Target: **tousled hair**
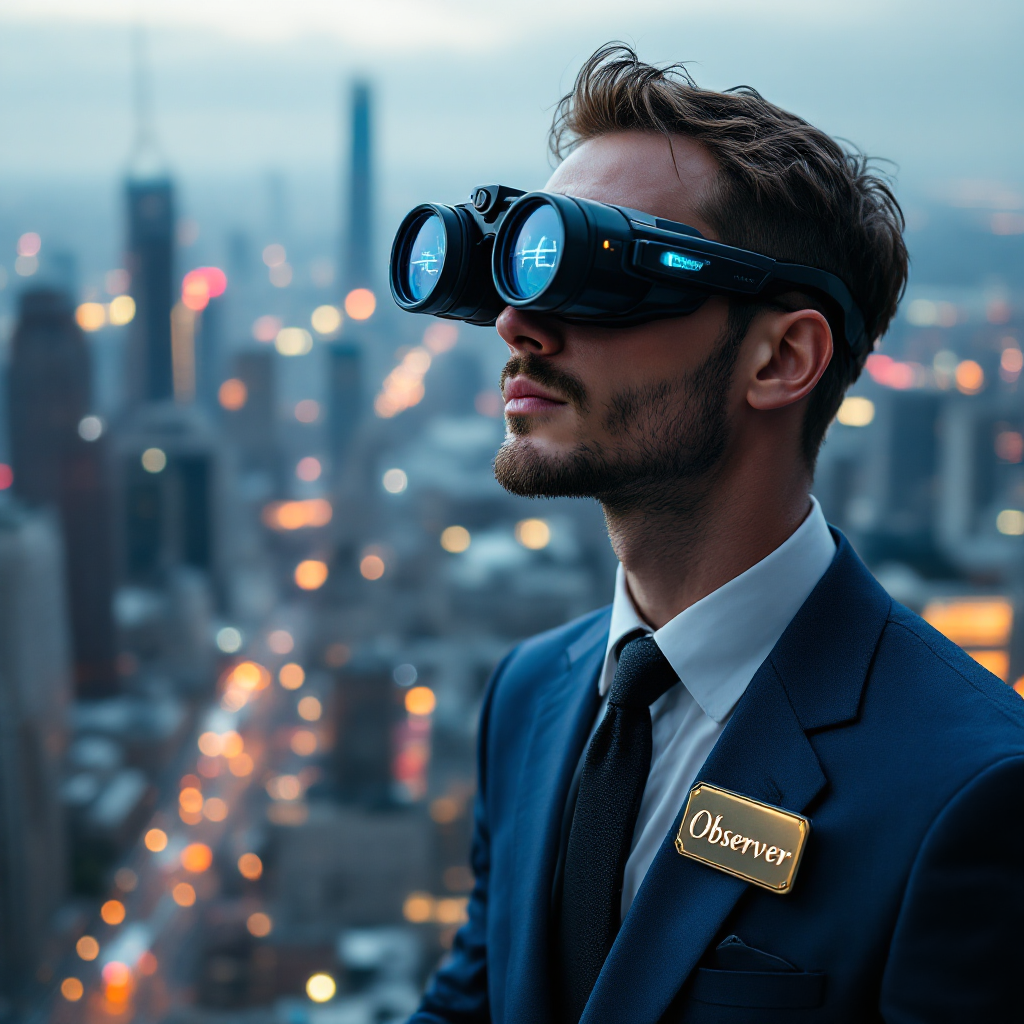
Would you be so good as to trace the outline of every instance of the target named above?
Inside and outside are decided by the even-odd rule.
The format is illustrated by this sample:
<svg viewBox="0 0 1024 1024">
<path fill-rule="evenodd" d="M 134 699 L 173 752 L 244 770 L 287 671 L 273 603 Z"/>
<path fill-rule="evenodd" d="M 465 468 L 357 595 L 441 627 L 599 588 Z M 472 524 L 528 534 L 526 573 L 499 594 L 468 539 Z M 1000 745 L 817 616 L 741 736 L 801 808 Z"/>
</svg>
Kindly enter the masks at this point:
<svg viewBox="0 0 1024 1024">
<path fill-rule="evenodd" d="M 700 88 L 682 63 L 659 68 L 642 62 L 631 47 L 611 42 L 593 53 L 556 109 L 550 136 L 551 153 L 559 160 L 581 142 L 618 131 L 637 131 L 689 137 L 702 145 L 716 160 L 721 173 L 698 209 L 723 242 L 789 262 L 805 264 L 831 273 L 843 280 L 862 311 L 869 339 L 881 338 L 895 313 L 907 281 L 908 257 L 903 237 L 904 217 L 887 178 L 877 171 L 868 157 L 763 98 L 757 91 L 744 85 L 720 93 Z M 837 334 L 834 356 L 810 398 L 801 441 L 803 456 L 812 467 L 822 441 L 848 387 L 859 377 L 867 353 L 856 356 Z M 753 319 L 749 303 L 731 301 L 731 319 Z"/>
</svg>

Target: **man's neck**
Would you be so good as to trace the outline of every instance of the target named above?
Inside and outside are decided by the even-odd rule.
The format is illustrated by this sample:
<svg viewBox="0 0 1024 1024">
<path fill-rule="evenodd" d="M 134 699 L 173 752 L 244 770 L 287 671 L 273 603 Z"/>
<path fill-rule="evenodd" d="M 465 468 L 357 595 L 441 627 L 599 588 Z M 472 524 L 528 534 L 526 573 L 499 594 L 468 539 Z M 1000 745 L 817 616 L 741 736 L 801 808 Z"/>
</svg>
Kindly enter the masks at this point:
<svg viewBox="0 0 1024 1024">
<path fill-rule="evenodd" d="M 749 487 L 750 479 L 718 480 L 707 486 L 690 486 L 675 495 L 663 494 L 640 505 L 624 508 L 605 503 L 605 515 L 611 544 L 624 569 L 628 588 L 638 613 L 654 630 L 763 559 L 790 537 L 806 517 L 809 509 L 810 476 L 805 475 L 787 488 L 778 486 Z"/>
</svg>

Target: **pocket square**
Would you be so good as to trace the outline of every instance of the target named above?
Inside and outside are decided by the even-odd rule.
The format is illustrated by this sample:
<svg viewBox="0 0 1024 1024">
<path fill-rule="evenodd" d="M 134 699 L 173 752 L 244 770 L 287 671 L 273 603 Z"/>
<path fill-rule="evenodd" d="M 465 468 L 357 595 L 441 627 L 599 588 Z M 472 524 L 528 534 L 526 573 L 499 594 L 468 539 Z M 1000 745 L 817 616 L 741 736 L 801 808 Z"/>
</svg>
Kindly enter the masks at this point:
<svg viewBox="0 0 1024 1024">
<path fill-rule="evenodd" d="M 698 1003 L 725 1006 L 770 1009 L 812 1008 L 822 1003 L 826 978 L 822 972 L 806 972 L 782 958 L 748 945 L 735 935 L 730 935 L 719 944 L 708 959 L 710 963 L 697 969 L 689 994 Z"/>
<path fill-rule="evenodd" d="M 748 945 L 735 935 L 729 935 L 716 948 L 711 966 L 720 970 L 767 972 L 793 972 L 799 969 L 783 959 Z"/>
</svg>

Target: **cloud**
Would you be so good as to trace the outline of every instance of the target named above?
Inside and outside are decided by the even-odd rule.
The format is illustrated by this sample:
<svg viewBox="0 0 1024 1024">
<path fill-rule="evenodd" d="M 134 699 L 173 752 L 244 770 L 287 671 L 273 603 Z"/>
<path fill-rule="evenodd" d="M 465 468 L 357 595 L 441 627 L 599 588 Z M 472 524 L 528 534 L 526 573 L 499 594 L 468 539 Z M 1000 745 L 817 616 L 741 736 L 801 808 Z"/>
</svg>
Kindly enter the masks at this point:
<svg viewBox="0 0 1024 1024">
<path fill-rule="evenodd" d="M 1017 41 L 1024 32 L 1024 6 L 1017 0 L 778 0 L 769 5 L 760 0 L 631 0 L 626 11 L 620 0 L 522 0 L 515 7 L 489 0 L 139 0 L 148 23 L 157 134 L 173 167 L 184 175 L 327 171 L 336 166 L 346 122 L 341 89 L 354 75 L 370 77 L 375 89 L 376 144 L 382 167 L 440 196 L 461 198 L 471 183 L 504 175 L 531 186 L 543 182 L 545 133 L 553 105 L 589 52 L 609 38 L 626 38 L 651 62 L 686 59 L 700 84 L 714 89 L 749 83 L 772 100 L 898 164 L 901 180 L 944 177 L 1018 179 L 1024 162 L 1024 137 L 1015 130 L 1024 96 Z M 0 138 L 0 172 L 23 174 L 121 173 L 131 140 L 131 31 L 136 5 L 125 0 L 0 0 Z"/>
<path fill-rule="evenodd" d="M 775 0 L 769 7 L 760 0 L 717 0 L 713 8 L 697 0 L 633 0 L 624 19 L 621 0 L 520 0 L 515 6 L 478 0 L 251 0 L 77 0 L 0 0 L 0 20 L 36 23 L 77 21 L 102 24 L 130 24 L 140 18 L 150 26 L 212 29 L 234 38 L 278 42 L 308 35 L 325 36 L 350 45 L 370 47 L 379 52 L 399 52 L 431 48 L 459 51 L 504 49 L 527 39 L 605 25 L 614 33 L 626 22 L 656 18 L 697 23 L 735 19 L 776 24 L 787 21 L 827 27 L 874 19 L 887 8 L 880 0 L 862 0 L 858 3 L 823 3 L 818 0 Z"/>
</svg>

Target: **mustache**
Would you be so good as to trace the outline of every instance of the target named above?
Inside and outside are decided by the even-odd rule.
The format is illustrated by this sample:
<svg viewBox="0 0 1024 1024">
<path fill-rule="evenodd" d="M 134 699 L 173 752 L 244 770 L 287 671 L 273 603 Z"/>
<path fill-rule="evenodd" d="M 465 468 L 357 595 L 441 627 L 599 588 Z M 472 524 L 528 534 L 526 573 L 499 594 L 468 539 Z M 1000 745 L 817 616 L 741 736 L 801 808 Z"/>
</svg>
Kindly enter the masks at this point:
<svg viewBox="0 0 1024 1024">
<path fill-rule="evenodd" d="M 585 411 L 588 405 L 586 389 L 580 380 L 570 374 L 551 365 L 549 360 L 529 354 L 511 357 L 501 372 L 499 387 L 503 393 L 508 379 L 518 376 L 522 376 L 536 383 L 559 393 L 578 411 Z"/>
</svg>

